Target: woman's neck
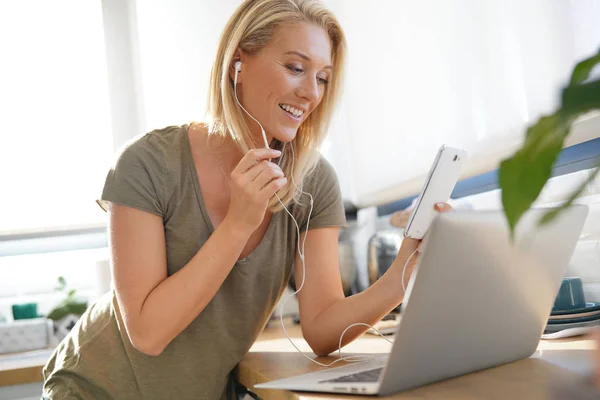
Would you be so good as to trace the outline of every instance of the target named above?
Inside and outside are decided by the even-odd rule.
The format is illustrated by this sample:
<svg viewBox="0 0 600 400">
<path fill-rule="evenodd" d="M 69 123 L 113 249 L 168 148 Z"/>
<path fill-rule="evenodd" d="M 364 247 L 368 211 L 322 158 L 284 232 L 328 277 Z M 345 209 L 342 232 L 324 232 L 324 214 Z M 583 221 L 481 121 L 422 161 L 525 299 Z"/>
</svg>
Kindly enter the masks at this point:
<svg viewBox="0 0 600 400">
<path fill-rule="evenodd" d="M 191 127 L 201 135 L 205 145 L 203 147 L 213 155 L 211 156 L 218 158 L 222 168 L 226 170 L 227 173 L 231 173 L 242 159 L 244 155 L 229 134 L 223 135 L 213 134 L 209 134 L 206 125 L 195 123 Z M 254 136 L 253 144 L 254 148 L 264 148 L 264 141 L 261 133 L 259 130 L 257 138 L 256 132 L 252 132 Z M 273 147 L 273 141 L 268 134 L 266 138 L 270 140 L 271 147 Z"/>
</svg>

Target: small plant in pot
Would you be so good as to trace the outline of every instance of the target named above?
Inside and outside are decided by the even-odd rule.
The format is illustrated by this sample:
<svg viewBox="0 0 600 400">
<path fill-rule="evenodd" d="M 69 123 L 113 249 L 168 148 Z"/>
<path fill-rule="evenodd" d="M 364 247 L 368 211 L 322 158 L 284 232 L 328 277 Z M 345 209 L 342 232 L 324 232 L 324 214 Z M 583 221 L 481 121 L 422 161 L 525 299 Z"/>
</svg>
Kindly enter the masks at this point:
<svg viewBox="0 0 600 400">
<path fill-rule="evenodd" d="M 88 306 L 88 302 L 86 300 L 76 297 L 76 289 L 68 289 L 66 281 L 64 277 L 60 276 L 58 279 L 58 286 L 54 289 L 66 294 L 66 298 L 59 303 L 55 308 L 51 310 L 47 317 L 53 321 L 54 329 L 54 340 L 59 343 L 70 331 L 81 316 L 86 310 Z"/>
</svg>

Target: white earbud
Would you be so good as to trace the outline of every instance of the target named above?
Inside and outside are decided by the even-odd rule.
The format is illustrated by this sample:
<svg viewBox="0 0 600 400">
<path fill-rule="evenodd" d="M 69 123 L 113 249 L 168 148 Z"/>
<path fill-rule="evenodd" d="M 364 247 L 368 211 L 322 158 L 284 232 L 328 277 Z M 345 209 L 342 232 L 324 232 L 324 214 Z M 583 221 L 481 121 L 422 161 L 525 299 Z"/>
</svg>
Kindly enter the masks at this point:
<svg viewBox="0 0 600 400">
<path fill-rule="evenodd" d="M 237 82 L 238 78 L 238 73 L 241 72 L 241 61 L 237 61 L 234 66 L 235 73 L 234 74 L 234 87 L 236 91 Z"/>
</svg>

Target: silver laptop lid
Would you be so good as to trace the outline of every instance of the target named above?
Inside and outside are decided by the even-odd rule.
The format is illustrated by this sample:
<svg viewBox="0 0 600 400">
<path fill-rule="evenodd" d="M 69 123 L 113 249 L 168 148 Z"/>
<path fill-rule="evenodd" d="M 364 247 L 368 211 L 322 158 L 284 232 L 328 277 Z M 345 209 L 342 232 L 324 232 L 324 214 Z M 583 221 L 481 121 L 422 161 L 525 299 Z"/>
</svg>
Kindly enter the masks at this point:
<svg viewBox="0 0 600 400">
<path fill-rule="evenodd" d="M 439 215 L 433 223 L 418 269 L 411 283 L 410 295 L 396 334 L 396 341 L 380 382 L 380 394 L 384 395 L 531 356 L 536 349 L 589 210 L 584 206 L 574 206 L 564 212 L 551 224 L 540 227 L 536 223 L 546 210 L 530 210 L 519 223 L 514 244 L 510 241 L 505 216 L 500 212 L 475 212 L 457 211 Z"/>
</svg>

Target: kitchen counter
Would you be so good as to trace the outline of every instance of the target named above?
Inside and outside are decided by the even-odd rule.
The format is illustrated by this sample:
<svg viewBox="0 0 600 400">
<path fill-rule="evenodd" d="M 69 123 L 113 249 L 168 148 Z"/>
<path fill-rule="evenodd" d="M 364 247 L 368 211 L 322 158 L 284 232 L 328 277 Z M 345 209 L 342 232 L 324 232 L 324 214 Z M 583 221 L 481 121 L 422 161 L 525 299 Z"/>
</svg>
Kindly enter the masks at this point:
<svg viewBox="0 0 600 400">
<path fill-rule="evenodd" d="M 396 399 L 504 399 L 508 398 L 547 399 L 553 384 L 569 379 L 576 379 L 591 370 L 591 351 L 594 347 L 594 343 L 583 336 L 568 339 L 540 341 L 537 352 L 531 358 L 418 388 L 390 397 Z M 254 384 L 319 370 L 325 368 L 311 362 L 295 350 L 283 333 L 279 320 L 270 322 L 238 367 L 237 374 L 241 383 L 252 389 Z M 42 381 L 41 370 L 53 349 L 45 349 L 31 352 L 0 356 L 0 386 L 8 386 Z M 391 344 L 376 335 L 366 334 L 344 348 L 343 355 L 390 352 Z M 333 395 L 302 393 L 264 389 L 254 391 L 265 400 L 292 399 L 314 400 L 321 399 L 348 399 L 357 400 L 356 396 Z M 301 335 L 300 327 L 286 319 L 286 327 L 295 344 L 309 357 L 315 357 Z M 323 363 L 328 363 L 338 358 L 337 351 L 334 355 L 316 359 Z M 343 366 L 346 362 L 338 362 L 336 366 Z"/>
<path fill-rule="evenodd" d="M 537 351 L 532 357 L 512 363 L 432 384 L 388 397 L 395 399 L 511 399 L 547 400 L 554 385 L 575 381 L 591 371 L 591 350 L 595 348 L 593 342 L 584 336 L 565 339 L 540 341 Z M 294 399 L 310 400 L 325 399 L 350 399 L 355 400 L 360 397 L 340 394 L 328 395 L 315 393 L 260 389 L 252 389 L 255 384 L 320 370 L 325 368 L 313 363 L 295 350 L 284 334 L 279 320 L 270 322 L 239 366 L 237 372 L 238 380 L 265 400 Z M 388 353 L 392 345 L 376 335 L 366 334 L 344 348 L 342 356 L 370 353 Z M 288 321 L 286 326 L 289 334 L 297 346 L 311 358 L 316 357 L 302 337 L 300 327 Z M 338 358 L 338 352 L 333 355 L 315 359 L 326 364 Z M 346 362 L 338 362 L 335 366 L 343 366 Z"/>
<path fill-rule="evenodd" d="M 6 354 L 0 355 L 0 386 L 7 386 L 38 382 L 43 382 L 42 369 L 52 353 L 53 349 L 42 349 L 38 350 L 11 354 Z"/>
</svg>

